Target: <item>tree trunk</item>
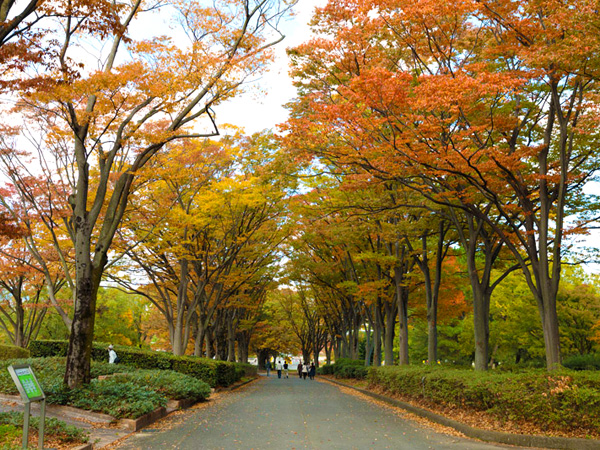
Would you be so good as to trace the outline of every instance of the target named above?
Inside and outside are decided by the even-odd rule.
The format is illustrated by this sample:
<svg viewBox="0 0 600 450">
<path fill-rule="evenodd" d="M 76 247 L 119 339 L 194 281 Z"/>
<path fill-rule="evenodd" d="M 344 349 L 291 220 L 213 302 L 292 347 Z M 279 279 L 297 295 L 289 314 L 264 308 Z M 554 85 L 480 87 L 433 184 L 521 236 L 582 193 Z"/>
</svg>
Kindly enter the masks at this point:
<svg viewBox="0 0 600 450">
<path fill-rule="evenodd" d="M 384 356 L 385 360 L 384 362 L 386 366 L 391 366 L 394 362 L 393 346 L 395 334 L 396 308 L 390 303 L 386 302 L 385 306 L 386 312 L 385 320 L 386 322 L 384 340 Z"/>
<path fill-rule="evenodd" d="M 234 327 L 231 319 L 227 321 L 227 342 L 228 346 L 227 353 L 227 361 L 231 362 L 235 362 L 235 336 Z"/>
<path fill-rule="evenodd" d="M 404 286 L 404 277 L 406 265 L 406 248 L 404 245 L 400 251 L 400 242 L 394 243 L 394 253 L 396 257 L 396 263 L 394 267 L 394 280 L 396 291 L 396 297 L 398 314 L 399 330 L 399 365 L 409 365 L 408 330 L 408 287 Z"/>
<path fill-rule="evenodd" d="M 478 289 L 473 289 L 473 294 L 474 298 L 473 303 L 474 332 L 475 344 L 475 370 L 484 371 L 488 369 L 489 347 L 489 318 L 490 296 Z"/>
<path fill-rule="evenodd" d="M 375 323 L 373 341 L 373 347 L 374 353 L 373 362 L 373 366 L 377 367 L 381 366 L 382 348 L 381 344 L 382 342 L 382 328 L 381 305 L 381 301 L 378 297 L 375 307 L 374 316 L 375 314 Z"/>
<path fill-rule="evenodd" d="M 542 319 L 542 324 L 546 354 L 546 364 L 548 370 L 558 370 L 561 366 L 560 343 L 560 339 L 556 301 L 556 293 L 551 292 L 551 289 L 547 289 L 546 296 L 544 299 L 538 300 L 544 304 L 543 311 L 540 311 L 540 315 Z"/>
<path fill-rule="evenodd" d="M 343 340 L 339 337 L 335 337 L 335 344 L 333 347 L 334 357 L 335 361 L 340 360 L 338 359 L 342 358 L 343 352 L 342 353 L 343 347 Z"/>
<path fill-rule="evenodd" d="M 76 253 L 76 299 L 68 349 L 64 382 L 71 389 L 90 382 L 90 369 L 97 294 L 103 267 L 92 271 L 92 264 L 90 260 L 90 239 L 78 239 Z"/>
</svg>

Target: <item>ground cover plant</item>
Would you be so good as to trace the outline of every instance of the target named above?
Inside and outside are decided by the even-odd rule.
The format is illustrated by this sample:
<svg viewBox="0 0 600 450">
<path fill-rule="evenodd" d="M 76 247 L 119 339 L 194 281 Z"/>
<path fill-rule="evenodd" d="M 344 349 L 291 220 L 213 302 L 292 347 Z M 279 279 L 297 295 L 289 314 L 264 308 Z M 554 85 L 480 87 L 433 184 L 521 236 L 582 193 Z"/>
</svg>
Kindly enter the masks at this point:
<svg viewBox="0 0 600 450">
<path fill-rule="evenodd" d="M 187 375 L 167 370 L 139 370 L 119 364 L 97 363 L 92 364 L 92 374 L 96 377 L 103 375 L 112 375 L 102 379 L 94 378 L 91 383 L 72 390 L 63 385 L 64 357 L 36 358 L 2 361 L 0 365 L 0 392 L 17 395 L 17 390 L 6 368 L 11 364 L 30 364 L 36 374 L 42 388 L 46 394 L 48 403 L 67 405 L 105 413 L 117 418 L 137 418 L 165 405 L 169 399 L 191 398 L 198 401 L 208 398 L 210 391 L 208 384 Z"/>
<path fill-rule="evenodd" d="M 453 368 L 413 366 L 370 368 L 368 374 L 369 388 L 380 389 L 390 394 L 410 399 L 423 400 L 427 403 L 488 413 L 500 421 L 529 422 L 544 430 L 552 432 L 571 432 L 576 429 L 591 436 L 600 436 L 600 373 L 589 371 L 577 371 L 565 370 L 549 373 L 543 370 L 530 369 L 526 370 L 504 371 L 499 370 L 484 372 Z"/>
<path fill-rule="evenodd" d="M 45 444 L 49 441 L 64 444 L 80 444 L 87 443 L 89 439 L 88 433 L 74 426 L 65 423 L 55 418 L 50 417 L 46 417 L 45 422 Z M 20 448 L 22 441 L 23 413 L 17 412 L 0 412 L 0 448 L 4 449 L 13 448 Z M 30 440 L 34 439 L 37 444 L 37 432 L 39 425 L 39 418 L 33 415 L 30 420 Z"/>
</svg>

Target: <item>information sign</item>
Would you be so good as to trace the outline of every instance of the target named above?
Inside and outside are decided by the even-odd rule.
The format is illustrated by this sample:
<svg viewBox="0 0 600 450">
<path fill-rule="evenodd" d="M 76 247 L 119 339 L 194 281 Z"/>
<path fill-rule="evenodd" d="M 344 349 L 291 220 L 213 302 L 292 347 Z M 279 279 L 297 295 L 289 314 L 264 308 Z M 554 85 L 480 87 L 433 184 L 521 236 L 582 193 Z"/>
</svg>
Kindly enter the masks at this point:
<svg viewBox="0 0 600 450">
<path fill-rule="evenodd" d="M 28 365 L 17 365 L 15 366 L 10 366 L 9 371 L 22 396 L 24 401 L 36 401 L 46 398 L 30 366 Z"/>
</svg>

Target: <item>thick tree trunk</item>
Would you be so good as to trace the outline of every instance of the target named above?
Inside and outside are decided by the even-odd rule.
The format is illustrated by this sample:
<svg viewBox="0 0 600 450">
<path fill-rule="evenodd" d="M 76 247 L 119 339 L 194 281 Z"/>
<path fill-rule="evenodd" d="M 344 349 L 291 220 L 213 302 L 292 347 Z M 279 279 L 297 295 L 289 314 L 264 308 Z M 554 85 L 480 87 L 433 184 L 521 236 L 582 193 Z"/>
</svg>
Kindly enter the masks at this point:
<svg viewBox="0 0 600 450">
<path fill-rule="evenodd" d="M 235 333 L 233 324 L 231 320 L 227 320 L 227 342 L 228 346 L 227 351 L 227 361 L 231 362 L 235 362 Z"/>
<path fill-rule="evenodd" d="M 408 303 L 409 293 L 408 288 L 399 285 L 397 288 L 398 316 L 399 320 L 399 365 L 409 365 L 409 347 L 408 340 L 409 342 L 408 327 Z"/>
<path fill-rule="evenodd" d="M 205 357 L 208 358 L 212 358 L 213 356 L 213 348 L 212 337 L 212 333 L 210 329 L 208 329 L 205 334 L 205 342 L 206 340 Z"/>
<path fill-rule="evenodd" d="M 88 250 L 84 254 L 88 256 L 87 263 L 80 260 L 76 264 L 76 300 L 67 356 L 66 369 L 64 380 L 65 384 L 71 388 L 75 388 L 90 381 L 90 367 L 97 295 L 100 279 L 101 270 L 96 271 L 96 277 L 92 275 L 88 240 Z"/>
<path fill-rule="evenodd" d="M 339 337 L 335 337 L 335 344 L 333 347 L 334 357 L 335 361 L 340 360 L 338 359 L 342 358 L 343 352 L 342 353 L 343 347 L 343 340 Z"/>
<path fill-rule="evenodd" d="M 537 301 L 543 304 L 543 311 L 539 311 L 542 319 L 542 324 L 546 354 L 546 364 L 548 370 L 558 370 L 561 366 L 560 343 L 560 339 L 558 319 L 556 303 L 556 294 L 551 288 L 545 289 L 546 297 Z"/>
<path fill-rule="evenodd" d="M 396 308 L 390 303 L 386 303 L 386 313 L 385 320 L 386 322 L 384 340 L 384 351 L 385 365 L 389 366 L 393 365 L 394 361 L 393 347 L 395 334 Z"/>
<path fill-rule="evenodd" d="M 100 251 L 96 257 L 100 256 L 96 268 L 91 258 L 91 226 L 87 220 L 88 213 L 78 203 L 73 218 L 76 224 L 75 253 L 75 304 L 65 371 L 64 382 L 69 388 L 75 388 L 90 381 L 91 352 L 92 348 L 97 294 L 103 271 L 107 261 L 105 254 Z M 83 186 L 84 192 L 87 192 L 87 186 Z M 87 165 L 83 168 L 87 173 Z"/>
<path fill-rule="evenodd" d="M 331 357 L 332 351 L 334 344 L 334 340 L 330 338 L 328 342 L 327 342 L 325 346 L 326 360 L 326 364 L 331 364 Z"/>
<path fill-rule="evenodd" d="M 480 290 L 480 286 L 472 290 L 474 298 L 473 301 L 473 309 L 475 349 L 475 370 L 484 371 L 488 369 L 489 349 L 489 318 L 490 296 Z"/>
<path fill-rule="evenodd" d="M 364 359 L 364 365 L 366 366 L 370 366 L 371 360 L 370 361 L 371 351 L 371 328 L 370 323 L 367 323 L 366 334 L 365 352 Z"/>
<path fill-rule="evenodd" d="M 26 347 L 25 342 L 24 326 L 25 316 L 24 309 L 22 305 L 22 301 L 20 298 L 16 300 L 16 313 L 14 331 L 14 346 L 25 348 Z"/>
<path fill-rule="evenodd" d="M 404 284 L 404 278 L 406 262 L 405 245 L 400 250 L 400 243 L 396 242 L 394 245 L 394 252 L 397 261 L 394 267 L 394 280 L 396 291 L 396 298 L 398 314 L 399 330 L 399 365 L 409 365 L 408 328 L 408 289 Z"/>
<path fill-rule="evenodd" d="M 373 366 L 377 367 L 381 366 L 382 350 L 382 325 L 383 319 L 381 315 L 381 301 L 378 297 L 375 307 L 374 316 L 375 314 L 375 323 L 373 341 L 373 347 L 374 353 L 373 362 Z"/>
<path fill-rule="evenodd" d="M 205 330 L 203 318 L 199 318 L 198 321 L 194 345 L 194 355 L 199 357 L 203 356 L 203 352 L 205 336 Z"/>
</svg>

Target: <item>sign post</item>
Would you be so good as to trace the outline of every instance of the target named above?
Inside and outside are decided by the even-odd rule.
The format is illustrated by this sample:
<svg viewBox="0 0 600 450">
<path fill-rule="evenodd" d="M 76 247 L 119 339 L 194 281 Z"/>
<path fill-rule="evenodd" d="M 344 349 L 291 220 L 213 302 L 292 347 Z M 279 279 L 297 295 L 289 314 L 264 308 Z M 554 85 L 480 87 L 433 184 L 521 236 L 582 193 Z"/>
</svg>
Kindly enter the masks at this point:
<svg viewBox="0 0 600 450">
<path fill-rule="evenodd" d="M 20 394 L 25 405 L 23 432 L 23 448 L 27 449 L 28 443 L 28 439 L 30 415 L 30 410 L 31 402 L 40 401 L 41 411 L 40 415 L 38 447 L 41 450 L 43 449 L 45 417 L 45 396 L 34 373 L 30 365 L 10 365 L 8 370 Z"/>
</svg>

